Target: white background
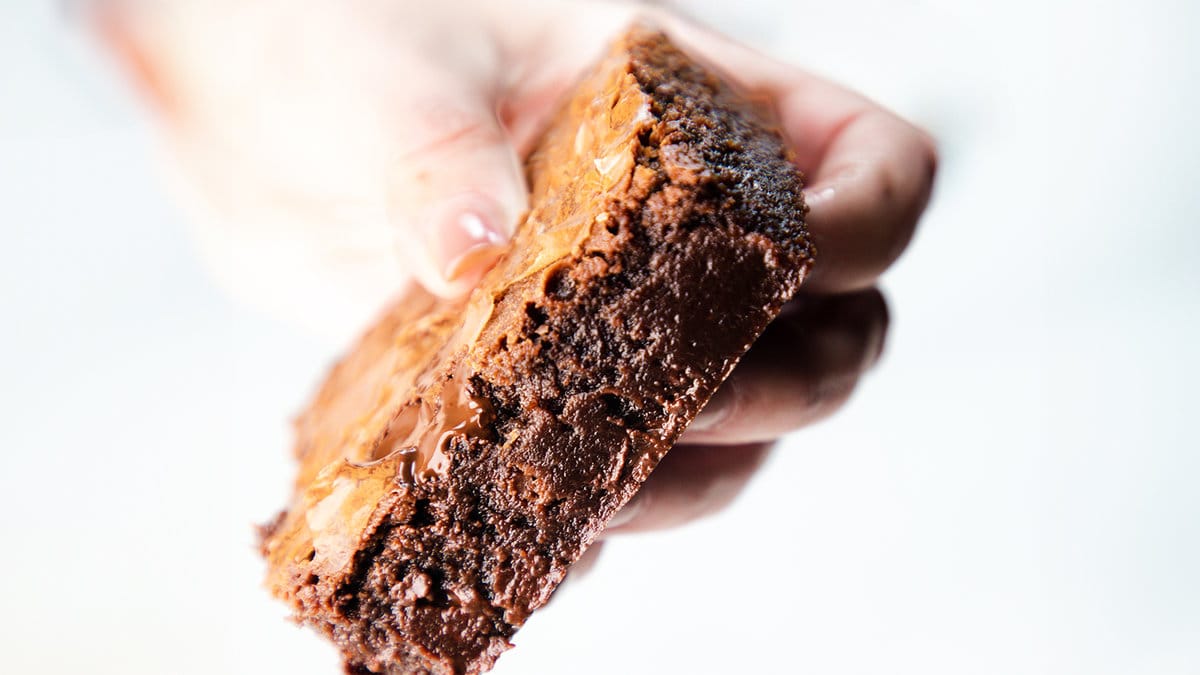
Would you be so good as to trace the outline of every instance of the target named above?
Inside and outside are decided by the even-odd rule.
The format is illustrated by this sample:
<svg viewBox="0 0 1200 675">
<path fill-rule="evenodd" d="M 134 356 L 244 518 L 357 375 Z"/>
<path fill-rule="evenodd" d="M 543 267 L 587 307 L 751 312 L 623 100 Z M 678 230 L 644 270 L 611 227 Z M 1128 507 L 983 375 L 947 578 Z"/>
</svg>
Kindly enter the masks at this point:
<svg viewBox="0 0 1200 675">
<path fill-rule="evenodd" d="M 521 631 L 496 673 L 1109 674 L 1200 673 L 1200 434 L 1197 430 L 1200 316 L 1200 51 L 1194 45 L 1200 5 L 1188 2 L 955 2 L 951 0 L 744 3 L 708 1 L 699 12 L 733 34 L 858 87 L 930 129 L 940 139 L 944 165 L 935 200 L 910 251 L 884 281 L 894 318 L 886 357 L 838 417 L 787 439 L 732 509 L 677 532 L 613 540 L 589 578 L 569 585 Z M 147 124 L 124 88 L 54 5 L 28 0 L 0 4 L 0 556 L 0 673 L 336 673 L 331 647 L 283 620 L 285 611 L 262 591 L 252 528 L 283 503 L 291 472 L 287 423 L 339 348 L 236 304 L 213 287 L 190 248 L 184 218 L 163 193 Z"/>
</svg>

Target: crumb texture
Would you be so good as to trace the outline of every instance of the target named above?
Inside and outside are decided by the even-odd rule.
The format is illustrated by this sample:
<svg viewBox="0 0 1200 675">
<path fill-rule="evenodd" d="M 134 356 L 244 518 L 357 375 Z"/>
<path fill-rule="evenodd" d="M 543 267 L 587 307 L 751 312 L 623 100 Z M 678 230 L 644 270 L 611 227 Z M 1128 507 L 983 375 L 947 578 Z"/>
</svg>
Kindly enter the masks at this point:
<svg viewBox="0 0 1200 675">
<path fill-rule="evenodd" d="M 635 492 L 749 346 L 798 288 L 813 255 L 803 223 L 801 181 L 778 134 L 748 103 L 654 32 L 636 27 L 619 42 L 564 106 L 528 162 L 532 209 L 508 253 L 465 302 L 447 304 L 416 288 L 406 293 L 334 370 L 297 425 L 297 455 L 301 466 L 292 504 L 262 532 L 271 590 L 294 607 L 298 619 L 330 637 L 345 656 L 348 673 L 478 673 L 489 669 L 533 610 L 540 608 L 611 517 Z"/>
</svg>

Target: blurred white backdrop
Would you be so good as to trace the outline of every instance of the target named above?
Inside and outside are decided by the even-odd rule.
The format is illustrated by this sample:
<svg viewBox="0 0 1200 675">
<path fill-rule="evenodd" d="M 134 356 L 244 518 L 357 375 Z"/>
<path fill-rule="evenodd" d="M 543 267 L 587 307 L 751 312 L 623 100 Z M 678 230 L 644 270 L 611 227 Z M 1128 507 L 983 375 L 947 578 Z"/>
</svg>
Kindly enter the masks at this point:
<svg viewBox="0 0 1200 675">
<path fill-rule="evenodd" d="M 914 244 L 884 283 L 894 318 L 886 357 L 839 416 L 786 440 L 731 510 L 676 532 L 612 540 L 589 578 L 567 586 L 519 635 L 495 673 L 666 673 L 1175 674 L 1200 673 L 1200 432 L 1197 427 L 1200 327 L 1200 92 L 1199 5 L 1190 2 L 877 0 L 728 3 L 683 3 L 732 34 L 859 88 L 929 128 L 941 142 L 943 164 L 938 192 Z M 148 121 L 105 62 L 52 2 L 6 0 L 0 7 L 0 449 L 0 673 L 336 673 L 333 649 L 284 620 L 285 610 L 263 592 L 252 527 L 283 503 L 291 475 L 287 421 L 340 348 L 238 305 L 215 289 L 191 249 L 184 218 L 164 194 Z"/>
</svg>

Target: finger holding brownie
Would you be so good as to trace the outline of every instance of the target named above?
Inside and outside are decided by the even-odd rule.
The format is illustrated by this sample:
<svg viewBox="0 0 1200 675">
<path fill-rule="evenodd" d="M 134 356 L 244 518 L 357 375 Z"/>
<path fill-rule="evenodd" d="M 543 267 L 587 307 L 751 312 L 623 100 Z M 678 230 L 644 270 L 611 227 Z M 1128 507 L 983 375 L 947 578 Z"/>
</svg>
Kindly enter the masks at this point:
<svg viewBox="0 0 1200 675">
<path fill-rule="evenodd" d="M 108 0 L 94 4 L 94 23 L 153 104 L 182 177 L 180 185 L 201 217 L 197 236 L 220 280 L 251 301 L 313 325 L 359 326 L 411 276 L 434 293 L 450 298 L 466 293 L 502 252 L 527 206 L 521 163 L 558 101 L 612 37 L 640 16 L 658 25 L 691 53 L 772 106 L 807 181 L 808 226 L 819 254 L 802 292 L 748 354 L 690 430 L 609 529 L 625 532 L 673 526 L 721 508 L 731 500 L 761 462 L 772 440 L 832 413 L 848 398 L 859 376 L 879 358 L 887 326 L 887 308 L 873 284 L 904 249 L 930 196 L 937 156 L 930 136 L 862 96 L 789 64 L 783 64 L 663 9 L 617 2 L 332 0 L 307 3 L 303 13 L 284 0 Z"/>
</svg>

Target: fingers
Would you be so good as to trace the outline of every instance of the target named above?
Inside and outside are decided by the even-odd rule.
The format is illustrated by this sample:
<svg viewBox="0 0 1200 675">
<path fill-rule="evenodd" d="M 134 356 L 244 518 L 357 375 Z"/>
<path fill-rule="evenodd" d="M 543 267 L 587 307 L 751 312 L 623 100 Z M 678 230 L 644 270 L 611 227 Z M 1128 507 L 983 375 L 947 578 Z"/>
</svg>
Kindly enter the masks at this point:
<svg viewBox="0 0 1200 675">
<path fill-rule="evenodd" d="M 829 147 L 817 166 L 806 195 L 810 211 L 807 222 L 818 255 L 806 284 L 809 290 L 840 292 L 870 287 L 899 256 L 910 242 L 919 218 L 930 198 L 936 167 L 936 153 L 928 137 L 904 121 L 881 109 L 869 109 L 851 117 L 830 141 Z"/>
<path fill-rule="evenodd" d="M 684 435 L 684 441 L 711 444 L 740 444 L 771 440 L 828 416 L 848 399 L 861 373 L 874 364 L 882 350 L 888 322 L 886 302 L 880 293 L 873 289 L 844 295 L 801 295 L 767 330 L 747 354 Z"/>
<path fill-rule="evenodd" d="M 719 511 L 728 505 L 738 495 L 766 457 L 770 443 L 756 443 L 740 446 L 677 446 L 666 455 L 633 499 L 620 510 L 609 524 L 606 534 L 637 532 L 675 527 Z"/>
<path fill-rule="evenodd" d="M 526 206 L 526 193 L 518 156 L 496 116 L 495 107 L 484 88 L 448 87 L 444 85 L 425 88 L 422 97 L 410 103 L 398 126 L 402 129 L 389 186 L 390 215 L 398 228 L 400 253 L 419 281 L 432 292 L 450 298 L 466 292 L 502 252 Z"/>
<path fill-rule="evenodd" d="M 805 285 L 808 291 L 842 292 L 870 287 L 906 248 L 931 194 L 937 161 L 935 146 L 927 134 L 862 96 L 793 68 L 773 73 L 769 83 L 776 92 L 780 121 L 796 152 L 797 162 L 807 177 L 806 200 L 810 210 L 806 221 L 818 255 Z"/>
<path fill-rule="evenodd" d="M 795 149 L 798 163 L 807 176 L 806 202 L 810 208 L 807 224 L 818 253 L 805 286 L 809 291 L 842 292 L 870 287 L 904 250 L 930 197 L 938 158 L 931 138 L 919 129 L 859 95 L 798 70 L 790 69 L 773 74 L 770 85 L 777 93 L 777 103 L 782 125 Z"/>
<path fill-rule="evenodd" d="M 774 60 L 695 25 L 668 16 L 660 17 L 670 28 L 670 32 L 699 57 L 704 58 L 746 88 L 766 94 L 775 101 L 781 125 L 794 152 L 797 165 L 807 176 L 806 200 L 811 208 L 807 221 L 818 254 L 805 286 L 808 291 L 839 292 L 868 288 L 906 247 L 931 193 L 937 161 L 935 145 L 926 133 L 862 96 L 799 69 Z"/>
<path fill-rule="evenodd" d="M 420 3 L 322 4 L 298 14 L 282 1 L 256 3 L 254 11 L 228 13 L 235 0 L 200 3 L 158 3 L 152 11 L 117 5 L 98 13 L 97 26 L 179 132 L 181 143 L 210 152 L 214 138 L 231 146 L 221 157 L 219 181 L 250 168 L 262 174 L 280 206 L 290 206 L 298 194 L 324 208 L 326 203 L 349 206 L 337 213 L 319 212 L 315 219 L 333 229 L 350 219 L 364 230 L 379 225 L 385 204 L 404 269 L 435 293 L 451 297 L 465 292 L 505 245 L 526 204 L 523 176 L 516 153 L 496 115 L 499 54 L 488 26 L 453 16 L 456 5 L 427 6 Z M 364 234 L 347 227 L 336 233 L 349 243 L 362 242 Z"/>
</svg>

